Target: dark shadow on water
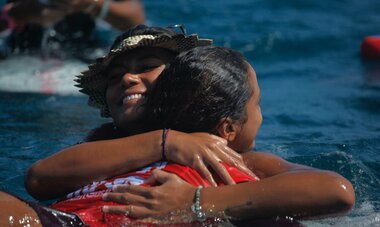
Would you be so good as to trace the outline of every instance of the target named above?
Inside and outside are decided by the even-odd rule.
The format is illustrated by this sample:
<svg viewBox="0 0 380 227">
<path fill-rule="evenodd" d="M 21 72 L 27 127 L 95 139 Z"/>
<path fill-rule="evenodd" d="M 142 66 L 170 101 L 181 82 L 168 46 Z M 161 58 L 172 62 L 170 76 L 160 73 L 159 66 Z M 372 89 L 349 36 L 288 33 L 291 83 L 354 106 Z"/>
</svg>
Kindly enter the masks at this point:
<svg viewBox="0 0 380 227">
<path fill-rule="evenodd" d="M 352 91 L 352 95 L 347 96 L 342 100 L 346 108 L 352 108 L 357 110 L 363 113 L 374 115 L 380 115 L 380 60 L 369 60 L 361 59 L 361 74 L 363 82 L 357 85 L 357 90 Z"/>
<path fill-rule="evenodd" d="M 242 227 L 289 227 L 303 227 L 304 225 L 297 221 L 293 219 L 286 218 L 280 217 L 276 217 L 278 218 L 266 219 L 249 220 L 237 222 L 232 222 L 235 226 Z"/>
<path fill-rule="evenodd" d="M 367 60 L 362 60 L 363 73 L 365 81 L 368 86 L 374 86 L 380 89 L 380 59 L 378 60 L 371 60 L 373 61 Z"/>
<path fill-rule="evenodd" d="M 352 100 L 349 104 L 350 106 L 354 107 L 354 108 L 368 113 L 375 114 L 380 114 L 380 92 L 379 95 L 369 96 L 357 97 Z M 379 125 L 380 127 L 380 122 Z"/>
<path fill-rule="evenodd" d="M 305 125 L 312 126 L 323 126 L 323 124 L 312 118 L 306 115 L 298 114 L 289 115 L 287 114 L 282 113 L 280 114 L 275 115 L 275 120 L 281 124 L 289 126 L 291 125 L 293 126 L 304 127 Z"/>
</svg>

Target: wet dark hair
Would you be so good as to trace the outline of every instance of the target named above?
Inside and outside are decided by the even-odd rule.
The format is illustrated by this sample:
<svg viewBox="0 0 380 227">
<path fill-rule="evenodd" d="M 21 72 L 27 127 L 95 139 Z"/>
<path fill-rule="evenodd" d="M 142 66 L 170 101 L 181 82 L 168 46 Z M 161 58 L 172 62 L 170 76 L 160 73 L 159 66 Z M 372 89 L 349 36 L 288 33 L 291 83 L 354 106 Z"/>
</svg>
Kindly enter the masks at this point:
<svg viewBox="0 0 380 227">
<path fill-rule="evenodd" d="M 229 117 L 235 122 L 245 123 L 246 119 L 246 105 L 253 92 L 249 83 L 247 62 L 239 52 L 227 48 L 207 46 L 209 47 L 197 47 L 185 52 L 180 53 L 163 72 L 157 80 L 156 84 L 149 96 L 148 101 L 148 112 L 155 128 L 170 128 L 185 132 L 193 132 L 200 131 L 213 133 L 220 120 Z"/>
</svg>

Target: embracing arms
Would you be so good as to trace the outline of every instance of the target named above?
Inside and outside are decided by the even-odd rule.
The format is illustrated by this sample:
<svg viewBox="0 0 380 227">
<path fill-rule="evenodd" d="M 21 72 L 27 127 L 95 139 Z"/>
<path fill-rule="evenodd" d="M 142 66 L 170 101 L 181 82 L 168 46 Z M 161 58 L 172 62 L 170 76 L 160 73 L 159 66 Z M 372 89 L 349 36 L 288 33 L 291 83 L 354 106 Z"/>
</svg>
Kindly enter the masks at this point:
<svg viewBox="0 0 380 227">
<path fill-rule="evenodd" d="M 40 160 L 31 166 L 27 173 L 25 184 L 26 188 L 31 195 L 38 199 L 50 199 L 59 197 L 64 195 L 94 181 L 98 181 L 145 166 L 161 159 L 161 154 L 158 149 L 160 146 L 160 131 L 154 131 L 149 136 L 139 135 L 124 138 L 83 143 L 69 147 L 44 159 Z"/>
<path fill-rule="evenodd" d="M 56 198 L 77 189 L 94 181 L 102 180 L 140 168 L 162 159 L 162 129 L 137 135 L 116 139 L 104 140 L 89 142 L 69 147 L 45 159 L 38 161 L 28 170 L 25 184 L 29 193 L 36 198 L 41 199 L 47 199 Z M 234 182 L 224 167 L 219 163 L 222 161 L 230 165 L 235 166 L 247 173 L 253 175 L 245 165 L 241 156 L 227 147 L 225 140 L 215 136 L 204 133 L 198 133 L 188 134 L 172 130 L 167 137 L 166 146 L 167 144 L 166 155 L 167 159 L 176 163 L 193 167 L 211 182 L 213 182 L 212 175 L 206 165 L 213 169 L 228 185 Z"/>
<path fill-rule="evenodd" d="M 203 203 L 205 210 L 212 208 L 215 210 L 224 211 L 227 216 L 234 217 L 239 219 L 284 216 L 301 217 L 318 216 L 345 212 L 351 209 L 355 200 L 354 192 L 350 182 L 338 174 L 330 171 L 324 171 L 290 163 L 274 155 L 266 153 L 248 153 L 244 156 L 248 166 L 253 166 L 252 170 L 262 179 L 258 182 L 252 182 L 226 187 L 217 192 L 215 188 L 207 188 L 203 190 L 202 195 L 205 200 Z M 224 198 L 223 202 L 220 198 Z"/>
<path fill-rule="evenodd" d="M 256 153 L 250 152 L 243 155 L 246 162 L 261 179 L 257 182 L 248 182 L 240 184 L 220 187 L 212 187 L 204 188 L 201 192 L 201 206 L 208 216 L 217 216 L 226 215 L 235 219 L 243 219 L 264 218 L 280 216 L 305 217 L 336 214 L 346 212 L 352 208 L 355 200 L 355 196 L 351 183 L 338 174 L 328 171 L 324 171 L 290 163 L 274 155 L 266 153 Z M 186 210 L 191 213 L 190 206 L 196 189 L 172 174 L 161 171 L 156 171 L 151 179 L 160 185 L 152 188 L 145 188 L 137 186 L 120 186 L 114 189 L 114 193 L 107 193 L 103 199 L 129 205 L 104 208 L 104 212 L 120 213 L 133 210 L 130 215 L 139 218 L 162 216 L 174 210 Z M 170 192 L 175 189 L 178 193 L 174 195 Z"/>
</svg>

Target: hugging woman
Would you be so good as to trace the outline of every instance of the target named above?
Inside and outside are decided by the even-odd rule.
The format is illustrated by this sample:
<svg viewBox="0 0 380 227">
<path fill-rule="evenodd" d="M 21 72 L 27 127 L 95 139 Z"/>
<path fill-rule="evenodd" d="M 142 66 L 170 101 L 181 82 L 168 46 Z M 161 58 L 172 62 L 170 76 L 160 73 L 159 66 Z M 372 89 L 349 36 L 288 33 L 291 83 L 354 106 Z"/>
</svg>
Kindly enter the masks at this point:
<svg viewBox="0 0 380 227">
<path fill-rule="evenodd" d="M 129 113 L 140 111 L 139 115 L 134 117 L 133 127 L 129 127 L 130 131 L 144 132 L 164 128 L 190 133 L 195 132 L 205 132 L 220 136 L 228 141 L 228 146 L 236 150 L 247 152 L 253 148 L 255 136 L 261 123 L 261 115 L 258 100 L 260 94 L 254 72 L 239 53 L 228 49 L 216 47 L 199 47 L 182 53 L 172 61 L 170 65 L 157 80 L 156 84 L 148 95 L 147 101 L 143 103 L 127 103 L 123 105 L 109 105 L 110 113 L 114 120 L 121 111 L 125 112 L 125 108 L 136 108 Z M 156 169 L 175 174 L 192 186 L 178 195 L 187 196 L 186 201 L 181 202 L 182 207 L 170 207 L 167 212 L 175 212 L 178 216 L 166 220 L 185 222 L 191 222 L 196 215 L 203 217 L 203 210 L 193 214 L 190 210 L 196 186 L 210 187 L 211 183 L 201 176 L 192 168 L 164 161 L 160 161 L 134 172 L 127 173 L 110 179 L 90 184 L 68 195 L 68 199 L 53 205 L 53 208 L 64 211 L 77 213 L 86 224 L 95 225 L 105 220 L 107 224 L 116 225 L 114 221 L 118 222 L 129 223 L 130 219 L 124 214 L 132 215 L 139 211 L 139 206 L 133 207 L 121 211 L 118 216 L 107 213 L 103 215 L 99 214 L 106 205 L 106 209 L 115 204 L 108 201 L 106 193 L 113 187 L 124 185 L 138 185 L 143 186 L 158 185 L 150 180 L 146 181 Z M 223 165 L 236 183 L 256 181 L 254 177 L 249 176 L 236 168 L 223 163 Z M 166 139 L 171 136 L 170 131 L 164 130 L 162 147 L 156 151 L 164 157 L 171 156 L 171 150 L 165 148 Z M 118 87 L 110 85 L 107 91 L 107 97 L 119 97 Z M 223 185 L 221 179 L 217 180 L 218 185 Z M 222 212 L 211 214 L 221 216 Z M 127 200 L 133 200 L 134 196 L 130 196 Z M 165 204 L 156 204 L 164 208 Z M 154 220 L 160 223 L 164 220 Z M 111 77 L 111 81 L 116 79 Z M 139 199 L 135 201 L 143 201 Z"/>
<path fill-rule="evenodd" d="M 168 220 L 179 222 L 203 221 L 205 217 L 225 215 L 238 219 L 249 219 L 282 216 L 292 216 L 299 217 L 323 215 L 347 211 L 353 206 L 354 198 L 351 184 L 338 174 L 291 163 L 269 153 L 251 152 L 262 118 L 259 104 L 260 92 L 254 70 L 240 54 L 224 48 L 214 47 L 198 47 L 182 53 L 177 57 L 159 78 L 156 85 L 156 72 L 164 70 L 162 62 L 157 60 L 157 52 L 150 50 L 147 55 L 143 48 L 128 51 L 110 60 L 110 71 L 107 75 L 107 85 L 96 84 L 105 88 L 103 107 L 103 113 L 111 115 L 118 129 L 108 128 L 124 135 L 131 135 L 153 130 L 152 138 L 142 139 L 137 136 L 132 137 L 137 151 L 140 145 L 146 147 L 154 136 L 160 137 L 157 143 L 151 143 L 151 158 L 145 161 L 138 152 L 136 157 L 129 153 L 130 158 L 143 161 L 129 165 L 130 171 L 125 171 L 127 162 L 117 163 L 124 155 L 110 155 L 116 149 L 124 151 L 131 148 L 125 145 L 123 138 L 112 140 L 105 140 L 77 146 L 73 149 L 66 150 L 35 165 L 29 175 L 39 173 L 38 168 L 48 166 L 54 159 L 72 155 L 75 159 L 66 159 L 59 183 L 72 184 L 73 191 L 86 185 L 80 175 L 87 175 L 94 169 L 89 164 L 77 166 L 81 148 L 90 144 L 94 150 L 87 155 L 98 154 L 96 146 L 108 145 L 103 156 L 97 156 L 99 167 L 98 174 L 91 179 L 85 178 L 90 186 L 69 195 L 73 199 L 52 205 L 62 210 L 69 209 L 70 201 L 80 201 L 80 198 L 93 198 L 100 205 L 94 208 L 99 215 L 97 223 L 105 224 L 116 216 L 124 220 L 140 219 L 149 217 L 158 220 L 165 216 L 172 216 Z M 174 176 L 175 171 L 166 171 L 152 170 L 170 166 L 163 162 L 151 165 L 165 157 L 171 161 L 174 157 L 194 157 L 190 156 L 179 156 L 180 150 L 172 148 L 173 139 L 180 130 L 187 132 L 201 132 L 211 133 L 220 137 L 210 136 L 209 139 L 215 139 L 216 156 L 211 156 L 217 161 L 214 170 L 218 171 L 222 167 L 233 182 L 227 182 L 228 186 L 198 188 L 194 185 L 210 186 L 215 183 L 202 172 L 195 177 L 205 183 L 194 184 L 187 176 Z M 260 177 L 260 182 L 243 168 L 234 168 L 234 163 L 242 158 L 249 168 Z M 139 169 L 144 162 L 148 169 L 138 171 L 132 175 L 122 176 L 110 184 L 100 181 L 106 179 L 116 179 L 122 174 Z M 233 159 L 222 160 L 220 154 L 230 152 L 222 145 L 227 145 L 242 154 L 228 153 Z M 53 182 L 54 178 L 45 173 L 41 179 L 34 182 L 36 184 Z M 45 191 L 31 190 L 39 198 L 52 196 L 45 187 Z M 116 170 L 108 168 L 104 163 L 107 158 L 114 162 Z M 133 39 L 123 44 L 136 43 L 151 36 L 145 36 L 141 40 Z M 79 82 L 97 84 L 87 77 Z M 70 171 L 77 174 L 70 177 L 62 177 Z M 150 184 L 157 187 L 144 187 L 138 183 Z M 164 130 L 155 128 L 172 128 L 162 136 Z M 198 174 L 189 169 L 189 177 Z M 127 181 L 134 176 L 141 181 Z M 55 168 L 50 168 L 52 175 L 57 174 Z M 11 200 L 7 195 L 0 194 L 4 198 Z M 49 167 L 55 167 L 58 162 L 54 162 Z M 184 212 L 186 217 L 192 220 L 183 220 Z M 182 158 L 186 161 L 199 159 Z M 149 172 L 146 176 L 136 175 Z M 141 61 L 142 56 L 150 56 Z M 140 62 L 149 63 L 141 66 Z M 91 157 L 82 156 L 84 160 Z M 33 188 L 33 182 L 28 188 Z M 119 202 L 115 207 L 113 202 Z M 79 217 L 85 217 L 78 212 Z M 91 184 L 94 180 L 99 183 Z"/>
</svg>

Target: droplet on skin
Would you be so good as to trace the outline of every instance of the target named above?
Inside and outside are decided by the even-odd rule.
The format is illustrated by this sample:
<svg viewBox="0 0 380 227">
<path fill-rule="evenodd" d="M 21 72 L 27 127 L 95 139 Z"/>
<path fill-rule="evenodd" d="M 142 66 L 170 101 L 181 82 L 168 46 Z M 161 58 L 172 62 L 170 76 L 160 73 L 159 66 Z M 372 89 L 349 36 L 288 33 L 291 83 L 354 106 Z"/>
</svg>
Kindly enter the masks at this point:
<svg viewBox="0 0 380 227">
<path fill-rule="evenodd" d="M 14 220 L 13 216 L 9 216 L 9 222 L 10 226 L 12 224 L 14 224 Z"/>
</svg>

